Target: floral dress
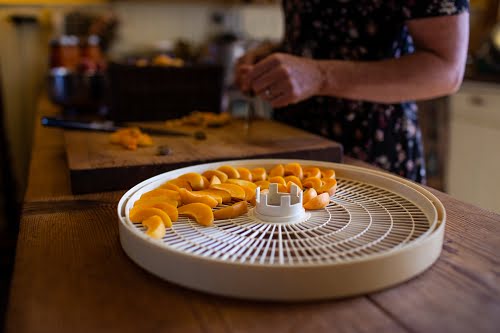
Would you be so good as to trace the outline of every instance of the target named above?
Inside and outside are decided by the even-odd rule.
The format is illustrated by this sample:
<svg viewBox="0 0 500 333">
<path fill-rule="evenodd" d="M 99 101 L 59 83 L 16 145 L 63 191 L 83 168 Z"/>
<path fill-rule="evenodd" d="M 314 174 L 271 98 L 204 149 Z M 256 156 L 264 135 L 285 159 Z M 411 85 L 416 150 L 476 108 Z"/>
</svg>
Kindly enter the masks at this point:
<svg viewBox="0 0 500 333">
<path fill-rule="evenodd" d="M 371 61 L 394 58 L 414 52 L 414 46 L 405 21 L 418 18 L 448 15 L 455 15 L 468 10 L 468 0 L 410 0 L 402 1 L 380 0 L 283 0 L 283 7 L 285 15 L 285 30 L 284 51 L 295 55 L 318 59 L 333 59 Z M 421 135 L 418 124 L 417 107 L 415 101 L 393 104 L 386 104 L 329 97 L 314 97 L 309 100 L 274 111 L 274 117 L 278 120 L 306 130 L 320 134 L 342 143 L 345 154 L 377 165 L 385 169 L 418 182 L 425 182 L 425 168 Z"/>
</svg>

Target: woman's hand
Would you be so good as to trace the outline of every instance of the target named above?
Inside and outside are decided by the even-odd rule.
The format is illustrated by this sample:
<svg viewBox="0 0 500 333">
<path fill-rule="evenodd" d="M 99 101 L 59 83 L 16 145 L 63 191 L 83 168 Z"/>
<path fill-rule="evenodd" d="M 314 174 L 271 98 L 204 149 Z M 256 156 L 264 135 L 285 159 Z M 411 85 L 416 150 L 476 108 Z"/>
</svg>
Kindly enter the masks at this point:
<svg viewBox="0 0 500 333">
<path fill-rule="evenodd" d="M 271 55 L 254 65 L 248 68 L 247 77 L 253 91 L 262 98 L 270 102 L 273 107 L 281 107 L 301 101 L 320 93 L 324 80 L 319 61 L 280 53 L 276 53 Z"/>
</svg>

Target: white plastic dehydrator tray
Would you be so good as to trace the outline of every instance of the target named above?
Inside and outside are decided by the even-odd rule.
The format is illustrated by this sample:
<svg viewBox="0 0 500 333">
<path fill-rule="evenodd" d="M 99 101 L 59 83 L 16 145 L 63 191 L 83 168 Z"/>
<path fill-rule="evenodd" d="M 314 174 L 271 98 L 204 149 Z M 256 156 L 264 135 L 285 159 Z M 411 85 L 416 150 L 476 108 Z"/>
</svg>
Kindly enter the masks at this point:
<svg viewBox="0 0 500 333">
<path fill-rule="evenodd" d="M 229 161 L 198 165 L 167 172 L 143 181 L 124 194 L 118 205 L 120 241 L 125 252 L 133 261 L 146 270 L 166 280 L 189 288 L 220 295 L 247 299 L 288 301 L 329 299 L 372 292 L 403 282 L 421 273 L 436 261 L 441 251 L 444 236 L 445 210 L 441 202 L 423 187 L 401 178 L 373 170 L 341 164 L 304 160 L 283 160 L 264 159 Z M 259 220 L 252 212 L 234 219 L 215 221 L 211 228 L 199 225 L 191 219 L 182 215 L 167 232 L 163 239 L 156 240 L 146 236 L 144 227 L 129 220 L 128 211 L 143 193 L 158 187 L 165 182 L 188 172 L 203 172 L 224 165 L 270 168 L 278 164 L 292 163 L 335 169 L 339 188 L 326 208 L 318 211 L 308 211 L 307 218 L 299 222 L 268 222 Z"/>
</svg>

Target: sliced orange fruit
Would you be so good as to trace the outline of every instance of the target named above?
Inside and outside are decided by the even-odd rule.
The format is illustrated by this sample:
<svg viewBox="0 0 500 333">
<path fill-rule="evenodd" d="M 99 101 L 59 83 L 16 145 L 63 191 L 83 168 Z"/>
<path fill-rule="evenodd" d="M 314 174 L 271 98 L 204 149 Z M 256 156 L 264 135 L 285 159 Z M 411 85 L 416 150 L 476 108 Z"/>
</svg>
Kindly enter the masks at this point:
<svg viewBox="0 0 500 333">
<path fill-rule="evenodd" d="M 322 185 L 322 182 L 320 178 L 312 177 L 307 177 L 302 183 L 304 187 L 309 188 L 319 189 Z"/>
<path fill-rule="evenodd" d="M 258 186 L 254 183 L 250 181 L 241 179 L 229 179 L 225 182 L 227 183 L 234 184 L 242 186 L 246 186 L 254 189 L 254 191 L 257 187 Z"/>
<path fill-rule="evenodd" d="M 147 207 L 135 206 L 130 210 L 129 215 L 131 221 L 136 223 L 141 222 L 147 219 L 152 216 L 157 215 L 161 218 L 166 227 L 172 227 L 172 222 L 170 218 L 167 213 L 166 213 L 160 209 L 151 207 Z"/>
<path fill-rule="evenodd" d="M 269 171 L 269 177 L 280 176 L 280 177 L 284 177 L 285 173 L 285 170 L 283 165 L 281 164 L 279 164 L 275 166 Z"/>
<path fill-rule="evenodd" d="M 315 210 L 325 208 L 328 204 L 330 200 L 330 197 L 327 192 L 320 194 L 306 202 L 303 206 L 306 210 Z"/>
<path fill-rule="evenodd" d="M 284 178 L 281 176 L 273 176 L 268 179 L 269 183 L 276 183 L 281 184 L 286 186 L 286 182 Z"/>
<path fill-rule="evenodd" d="M 217 170 L 208 170 L 204 172 L 201 174 L 207 178 L 207 179 L 211 180 L 213 176 L 217 176 L 223 184 L 227 179 L 228 178 L 227 176 L 224 172 Z"/>
<path fill-rule="evenodd" d="M 202 203 L 212 208 L 216 207 L 218 205 L 218 201 L 211 196 L 207 194 L 196 194 L 196 192 L 191 192 L 185 189 L 180 189 L 180 194 L 182 201 L 183 205 L 194 203 Z"/>
<path fill-rule="evenodd" d="M 329 179 L 325 179 L 322 185 L 318 191 L 318 193 L 328 193 L 329 196 L 333 196 L 335 194 L 337 187 L 337 183 L 336 179 L 332 178 L 327 178 Z"/>
<path fill-rule="evenodd" d="M 232 166 L 228 165 L 222 165 L 224 166 L 220 166 L 217 170 L 218 170 L 226 174 L 228 178 L 231 178 L 236 179 L 240 178 L 240 175 L 237 169 Z"/>
<path fill-rule="evenodd" d="M 322 176 L 322 178 L 331 178 L 335 179 L 336 177 L 336 175 L 335 170 L 331 169 L 323 169 L 325 170 L 321 170 Z"/>
<path fill-rule="evenodd" d="M 140 198 L 143 199 L 151 198 L 156 197 L 163 197 L 179 201 L 180 197 L 179 192 L 172 190 L 162 188 L 159 188 L 143 193 Z"/>
<path fill-rule="evenodd" d="M 246 201 L 240 201 L 230 206 L 222 208 L 213 212 L 214 218 L 217 220 L 234 218 L 244 214 L 248 212 L 248 206 Z"/>
<path fill-rule="evenodd" d="M 247 168 L 243 167 L 238 167 L 235 169 L 239 172 L 240 176 L 240 179 L 249 181 L 251 182 L 253 178 L 251 171 Z"/>
<path fill-rule="evenodd" d="M 203 190 L 191 192 L 196 195 L 206 195 L 210 196 L 216 200 L 217 200 L 218 204 L 222 204 L 222 196 L 213 192 L 208 192 L 208 188 L 207 190 Z"/>
<path fill-rule="evenodd" d="M 222 183 L 220 179 L 218 179 L 220 178 L 214 175 L 210 180 L 210 181 L 209 188 L 210 186 L 210 185 L 215 184 L 220 184 Z"/>
<path fill-rule="evenodd" d="M 164 237 L 166 233 L 166 228 L 160 216 L 156 215 L 154 215 L 141 222 L 147 229 L 145 234 L 149 236 L 152 238 L 156 239 L 160 239 Z"/>
<path fill-rule="evenodd" d="M 211 195 L 215 197 L 216 196 L 221 198 L 222 199 L 222 203 L 226 203 L 231 202 L 231 195 L 228 191 L 224 190 L 217 189 L 213 188 L 208 188 L 210 189 L 207 189 L 195 192 L 196 193 Z"/>
<path fill-rule="evenodd" d="M 200 190 L 204 188 L 205 183 L 201 174 L 193 172 L 192 172 L 181 175 L 181 176 L 177 177 L 180 179 L 184 179 L 188 181 L 192 188 L 192 190 Z"/>
<path fill-rule="evenodd" d="M 286 176 L 284 179 L 288 187 L 288 182 L 292 182 L 296 184 L 302 191 L 303 187 L 301 180 L 296 176 L 292 175 L 289 176 Z"/>
<path fill-rule="evenodd" d="M 170 180 L 165 183 L 160 187 L 162 187 L 169 188 L 166 186 L 170 186 L 166 184 L 171 184 L 177 186 L 177 188 L 185 188 L 189 190 L 192 190 L 192 188 L 189 182 L 185 179 L 176 178 L 171 180 Z M 173 189 L 175 188 L 170 188 Z M 177 190 L 176 188 L 175 190 Z"/>
<path fill-rule="evenodd" d="M 170 198 L 161 196 L 161 197 L 144 198 L 137 200 L 134 204 L 134 206 L 140 206 L 138 205 L 146 206 L 150 206 L 157 203 L 166 203 L 171 205 L 175 207 L 177 207 L 180 201 L 175 200 Z"/>
<path fill-rule="evenodd" d="M 299 178 L 299 179 L 303 179 L 303 171 L 302 167 L 299 163 L 293 162 L 295 163 L 290 163 L 286 164 L 284 168 L 284 172 L 285 176 L 289 175 L 293 175 Z"/>
<path fill-rule="evenodd" d="M 203 203 L 190 203 L 179 208 L 179 215 L 186 215 L 193 218 L 198 224 L 205 226 L 209 226 L 213 224 L 214 216 L 211 207 Z"/>
<path fill-rule="evenodd" d="M 303 167 L 304 178 L 314 177 L 315 178 L 321 178 L 321 170 L 317 167 L 305 167 L 304 169 Z"/>
<path fill-rule="evenodd" d="M 211 188 L 222 190 L 224 190 L 230 193 L 231 197 L 238 200 L 245 200 L 246 196 L 245 191 L 241 186 L 234 184 L 226 183 L 222 183 L 224 184 L 219 184 L 211 185 Z"/>
<path fill-rule="evenodd" d="M 140 200 L 135 203 L 139 203 L 134 205 L 134 207 L 138 206 L 139 207 L 151 207 L 160 209 L 166 213 L 170 218 L 172 222 L 176 222 L 178 218 L 178 214 L 177 205 L 173 205 L 166 202 L 147 202 L 140 203 Z"/>
<path fill-rule="evenodd" d="M 261 191 L 265 189 L 268 189 L 269 187 L 270 182 L 266 180 L 261 180 L 259 181 L 258 181 L 254 183 L 256 186 L 261 188 Z"/>
<path fill-rule="evenodd" d="M 266 180 L 267 176 L 267 172 L 265 168 L 259 167 L 251 170 L 252 177 L 252 181 L 257 182 L 255 181 L 259 181 Z"/>
<path fill-rule="evenodd" d="M 303 205 L 308 202 L 312 199 L 318 195 L 316 190 L 314 188 L 310 188 L 305 191 L 304 190 L 303 197 Z"/>
</svg>

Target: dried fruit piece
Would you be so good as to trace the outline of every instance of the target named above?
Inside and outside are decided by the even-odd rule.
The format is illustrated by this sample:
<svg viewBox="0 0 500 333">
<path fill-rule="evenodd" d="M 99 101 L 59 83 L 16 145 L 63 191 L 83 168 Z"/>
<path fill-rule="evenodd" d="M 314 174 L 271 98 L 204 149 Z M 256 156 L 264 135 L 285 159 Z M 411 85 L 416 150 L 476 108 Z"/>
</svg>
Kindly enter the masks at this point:
<svg viewBox="0 0 500 333">
<path fill-rule="evenodd" d="M 284 177 L 285 173 L 285 170 L 283 165 L 281 164 L 279 164 L 275 166 L 270 170 L 269 175 L 270 178 L 276 176 Z"/>
<path fill-rule="evenodd" d="M 299 163 L 293 162 L 294 163 L 289 163 L 285 165 L 284 170 L 285 176 L 292 175 L 293 175 L 299 178 L 299 179 L 303 179 L 303 171 L 302 167 Z"/>
<path fill-rule="evenodd" d="M 286 176 L 284 179 L 288 187 L 288 182 L 292 182 L 296 184 L 302 191 L 303 187 L 301 180 L 296 176 L 292 175 L 290 176 Z"/>
<path fill-rule="evenodd" d="M 178 214 L 177 205 L 173 205 L 169 203 L 165 202 L 148 202 L 146 201 L 141 203 L 139 199 L 134 205 L 134 207 L 151 207 L 160 209 L 166 213 L 170 218 L 172 222 L 176 222 L 178 218 Z"/>
<path fill-rule="evenodd" d="M 210 188 L 210 185 L 215 184 L 220 184 L 222 183 L 220 179 L 216 176 L 215 175 L 211 178 L 209 186 Z"/>
<path fill-rule="evenodd" d="M 262 181 L 258 181 L 254 183 L 256 186 L 261 188 L 261 191 L 265 189 L 268 189 L 269 187 L 270 182 L 266 180 L 260 180 Z"/>
<path fill-rule="evenodd" d="M 202 175 L 201 178 L 202 176 L 203 182 L 203 189 L 205 189 L 209 188 L 210 182 L 206 177 Z"/>
<path fill-rule="evenodd" d="M 336 170 L 330 169 L 323 169 L 325 170 L 321 170 L 322 176 L 322 178 L 331 178 L 335 179 L 336 176 L 335 171 Z"/>
<path fill-rule="evenodd" d="M 271 183 L 276 183 L 281 184 L 286 186 L 286 182 L 284 178 L 281 176 L 273 176 L 268 179 L 268 181 Z"/>
<path fill-rule="evenodd" d="M 213 212 L 214 218 L 217 220 L 234 218 L 244 214 L 248 212 L 248 205 L 246 201 L 240 201 L 230 206 L 222 208 Z"/>
<path fill-rule="evenodd" d="M 192 172 L 181 175 L 181 176 L 177 177 L 180 179 L 184 179 L 188 181 L 191 186 L 192 190 L 200 190 L 204 188 L 204 181 L 202 175 L 198 173 Z"/>
<path fill-rule="evenodd" d="M 163 197 L 169 199 L 180 201 L 180 197 L 179 192 L 176 191 L 163 188 L 159 188 L 143 193 L 140 198 L 143 199 L 151 198 L 156 197 Z"/>
<path fill-rule="evenodd" d="M 173 199 L 160 196 L 161 197 L 144 198 L 137 200 L 134 204 L 134 206 L 138 206 L 140 205 L 144 206 L 151 205 L 149 206 L 159 203 L 166 203 L 176 207 L 179 205 L 179 201 Z"/>
<path fill-rule="evenodd" d="M 218 201 L 211 196 L 206 194 L 196 194 L 196 192 L 191 192 L 185 189 L 180 189 L 179 193 L 180 193 L 182 201 L 183 204 L 200 203 L 202 203 L 212 208 L 216 207 L 218 205 Z"/>
<path fill-rule="evenodd" d="M 267 176 L 267 172 L 265 168 L 259 167 L 251 170 L 252 177 L 252 181 L 256 182 L 259 181 L 266 180 Z"/>
<path fill-rule="evenodd" d="M 217 200 L 218 204 L 222 204 L 222 196 L 213 192 L 210 192 L 208 191 L 209 189 L 205 190 L 203 190 L 192 192 L 193 194 L 198 195 L 207 195 Z"/>
<path fill-rule="evenodd" d="M 213 188 L 210 188 L 203 190 L 195 192 L 197 193 L 201 192 L 203 194 L 211 195 L 220 197 L 222 199 L 222 203 L 226 203 L 231 202 L 231 195 L 228 191 L 224 190 L 217 189 Z"/>
<path fill-rule="evenodd" d="M 241 179 L 229 179 L 225 182 L 227 183 L 234 184 L 242 186 L 246 186 L 252 188 L 254 191 L 257 187 L 258 186 L 254 183 L 250 181 Z"/>
<path fill-rule="evenodd" d="M 222 183 L 224 184 L 219 184 L 211 185 L 211 188 L 222 190 L 224 190 L 230 193 L 231 197 L 238 200 L 245 200 L 246 196 L 245 191 L 241 186 L 234 184 L 226 183 Z"/>
<path fill-rule="evenodd" d="M 319 189 L 322 185 L 322 182 L 320 178 L 312 177 L 307 177 L 302 183 L 304 187 L 309 188 Z"/>
<path fill-rule="evenodd" d="M 318 193 L 328 193 L 329 196 L 331 196 L 335 194 L 337 187 L 337 181 L 333 178 L 329 178 L 325 180 L 320 188 L 319 187 Z"/>
<path fill-rule="evenodd" d="M 247 168 L 243 167 L 238 167 L 235 169 L 239 172 L 240 176 L 240 179 L 249 181 L 251 182 L 253 178 L 251 171 Z"/>
<path fill-rule="evenodd" d="M 179 208 L 179 215 L 186 215 L 192 217 L 199 224 L 205 226 L 209 226 L 213 224 L 214 216 L 211 207 L 203 203 L 190 203 Z"/>
<path fill-rule="evenodd" d="M 330 197 L 327 192 L 320 194 L 306 202 L 303 206 L 306 210 L 315 210 L 325 208 L 328 204 L 330 200 Z"/>
<path fill-rule="evenodd" d="M 147 229 L 145 234 L 149 236 L 152 238 L 156 239 L 160 239 L 164 237 L 166 233 L 166 228 L 160 216 L 156 215 L 154 215 L 141 222 Z"/>
<path fill-rule="evenodd" d="M 224 166 L 220 166 L 217 170 L 218 170 L 224 173 L 230 178 L 236 179 L 240 178 L 240 175 L 237 169 L 232 166 L 228 165 L 222 165 Z"/>
<path fill-rule="evenodd" d="M 305 191 L 304 190 L 303 197 L 303 205 L 308 202 L 312 199 L 318 195 L 316 190 L 314 188 L 310 188 Z"/>
<path fill-rule="evenodd" d="M 135 206 L 129 211 L 129 216 L 131 221 L 136 223 L 141 222 L 147 219 L 152 216 L 157 215 L 161 218 L 166 227 L 172 227 L 172 222 L 169 216 L 165 212 L 158 208 L 148 207 Z"/>
<path fill-rule="evenodd" d="M 321 170 L 317 167 L 305 167 L 304 169 L 303 167 L 304 178 L 314 177 L 315 178 L 321 178 Z"/>
<path fill-rule="evenodd" d="M 189 182 L 185 179 L 176 178 L 171 180 L 170 180 L 159 187 L 163 188 L 164 187 L 165 188 L 178 190 L 178 188 L 184 188 L 189 189 L 187 190 L 192 190 L 192 188 Z M 168 187 L 171 185 L 175 185 L 177 188 L 172 188 Z"/>
<path fill-rule="evenodd" d="M 213 176 L 217 176 L 223 184 L 228 178 L 228 177 L 224 172 L 217 170 L 208 170 L 204 172 L 201 174 L 207 178 L 207 179 L 211 180 Z"/>
</svg>

